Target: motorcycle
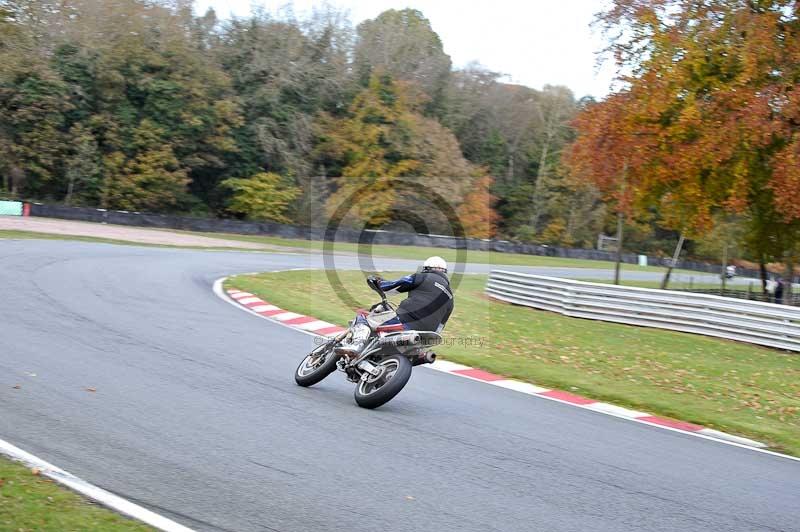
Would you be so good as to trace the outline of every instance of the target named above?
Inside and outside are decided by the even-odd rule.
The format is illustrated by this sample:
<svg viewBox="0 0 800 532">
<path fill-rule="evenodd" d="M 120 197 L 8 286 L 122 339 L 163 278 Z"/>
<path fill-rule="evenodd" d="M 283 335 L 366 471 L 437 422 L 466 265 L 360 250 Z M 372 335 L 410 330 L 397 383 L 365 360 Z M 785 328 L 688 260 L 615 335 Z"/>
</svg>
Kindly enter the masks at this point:
<svg viewBox="0 0 800 532">
<path fill-rule="evenodd" d="M 402 324 L 384 324 L 396 316 L 396 306 L 388 301 L 377 277 L 367 277 L 367 285 L 381 296 L 381 302 L 372 306 L 368 312 L 360 309 L 359 314 L 364 317 L 370 328 L 370 334 L 359 355 L 340 355 L 335 352 L 336 347 L 352 339 L 353 330 L 356 320 L 351 321 L 349 328 L 311 351 L 298 366 L 295 372 L 295 380 L 298 385 L 306 387 L 319 383 L 336 370 L 343 372 L 348 380 L 356 384 L 354 399 L 359 406 L 369 409 L 377 408 L 395 397 L 403 388 L 410 378 L 413 366 L 434 362 L 437 356 L 429 348 L 442 343 L 442 337 L 437 332 L 405 330 Z"/>
</svg>

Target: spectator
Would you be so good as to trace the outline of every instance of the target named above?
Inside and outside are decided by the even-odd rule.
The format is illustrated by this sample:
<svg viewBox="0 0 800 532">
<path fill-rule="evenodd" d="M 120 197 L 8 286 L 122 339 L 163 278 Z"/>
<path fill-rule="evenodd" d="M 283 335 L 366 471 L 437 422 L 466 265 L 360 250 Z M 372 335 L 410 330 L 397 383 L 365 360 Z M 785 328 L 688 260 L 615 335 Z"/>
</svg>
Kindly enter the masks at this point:
<svg viewBox="0 0 800 532">
<path fill-rule="evenodd" d="M 767 293 L 768 301 L 772 301 L 774 296 L 775 288 L 776 290 L 777 285 L 776 281 L 771 278 L 766 281 L 765 288 Z"/>
<path fill-rule="evenodd" d="M 783 296 L 785 283 L 782 278 L 778 278 L 774 291 L 775 303 L 779 304 L 783 304 Z"/>
</svg>

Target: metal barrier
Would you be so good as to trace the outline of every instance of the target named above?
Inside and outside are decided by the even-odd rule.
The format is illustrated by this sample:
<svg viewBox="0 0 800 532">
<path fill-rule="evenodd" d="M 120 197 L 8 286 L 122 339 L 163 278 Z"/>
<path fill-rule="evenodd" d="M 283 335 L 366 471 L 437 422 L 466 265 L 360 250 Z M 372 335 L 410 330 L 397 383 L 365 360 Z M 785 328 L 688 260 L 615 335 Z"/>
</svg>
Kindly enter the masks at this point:
<svg viewBox="0 0 800 532">
<path fill-rule="evenodd" d="M 767 303 L 730 299 L 719 296 L 601 284 L 497 270 L 492 270 L 485 290 L 490 297 L 511 303 L 560 313 L 567 316 L 598 320 L 712 336 L 793 351 L 800 351 L 800 309 Z"/>
</svg>

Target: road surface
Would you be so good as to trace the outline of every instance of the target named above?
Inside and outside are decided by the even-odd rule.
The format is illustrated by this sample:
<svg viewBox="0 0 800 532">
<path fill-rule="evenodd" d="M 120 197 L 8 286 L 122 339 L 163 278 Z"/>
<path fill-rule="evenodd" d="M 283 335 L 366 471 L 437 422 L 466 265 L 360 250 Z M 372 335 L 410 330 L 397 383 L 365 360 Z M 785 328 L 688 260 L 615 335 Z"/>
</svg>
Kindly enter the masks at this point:
<svg viewBox="0 0 800 532">
<path fill-rule="evenodd" d="M 213 280 L 237 272 L 320 266 L 319 256 L 197 251 L 69 242 L 24 240 L 0 243 L 0 437 L 91 482 L 198 530 L 343 531 L 575 531 L 682 530 L 777 531 L 800 530 L 800 462 L 643 425 L 421 368 L 397 398 L 379 410 L 367 411 L 354 406 L 351 386 L 337 375 L 311 389 L 298 388 L 291 373 L 311 344 L 311 337 L 237 310 L 211 293 Z M 380 267 L 409 268 L 406 261 L 387 261 Z M 355 266 L 354 258 L 344 258 L 340 267 Z"/>
</svg>

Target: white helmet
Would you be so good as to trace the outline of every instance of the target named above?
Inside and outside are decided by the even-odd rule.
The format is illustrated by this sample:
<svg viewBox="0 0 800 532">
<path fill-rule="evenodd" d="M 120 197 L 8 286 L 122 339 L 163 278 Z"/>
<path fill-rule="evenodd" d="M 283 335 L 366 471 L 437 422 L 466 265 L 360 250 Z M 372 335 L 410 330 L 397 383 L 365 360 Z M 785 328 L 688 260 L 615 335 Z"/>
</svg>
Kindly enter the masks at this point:
<svg viewBox="0 0 800 532">
<path fill-rule="evenodd" d="M 423 270 L 438 269 L 447 272 L 447 265 L 446 261 L 442 258 L 438 256 L 433 256 L 426 259 L 423 264 Z"/>
</svg>

